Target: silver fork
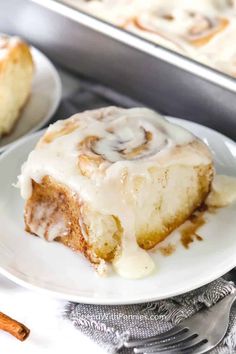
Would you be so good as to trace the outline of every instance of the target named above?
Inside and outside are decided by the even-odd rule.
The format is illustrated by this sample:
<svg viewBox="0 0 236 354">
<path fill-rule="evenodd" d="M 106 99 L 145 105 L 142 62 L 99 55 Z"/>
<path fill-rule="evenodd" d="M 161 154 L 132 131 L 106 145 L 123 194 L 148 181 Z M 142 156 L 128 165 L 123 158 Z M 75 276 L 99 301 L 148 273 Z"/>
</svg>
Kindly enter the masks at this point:
<svg viewBox="0 0 236 354">
<path fill-rule="evenodd" d="M 140 353 L 153 354 L 158 353 L 173 354 L 171 353 L 200 354 L 205 353 L 213 348 L 222 340 L 226 333 L 229 323 L 229 319 L 230 311 L 236 297 L 236 291 L 235 291 L 210 308 L 201 310 L 190 318 L 182 321 L 181 323 L 169 331 L 159 335 L 138 340 L 132 340 L 125 342 L 125 347 L 134 349 L 134 353 Z"/>
</svg>

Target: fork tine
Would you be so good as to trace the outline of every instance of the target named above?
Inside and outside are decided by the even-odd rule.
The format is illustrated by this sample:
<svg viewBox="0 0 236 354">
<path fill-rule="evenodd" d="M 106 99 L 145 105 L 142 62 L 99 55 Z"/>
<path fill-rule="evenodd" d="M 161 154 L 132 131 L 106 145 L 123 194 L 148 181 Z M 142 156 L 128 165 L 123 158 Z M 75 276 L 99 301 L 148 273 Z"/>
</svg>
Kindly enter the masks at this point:
<svg viewBox="0 0 236 354">
<path fill-rule="evenodd" d="M 191 348 L 190 346 L 191 352 L 191 354 L 201 354 L 205 353 L 211 349 L 212 349 L 216 346 L 209 344 L 211 343 L 207 342 L 206 343 L 201 345 L 201 346 L 196 347 L 195 349 L 191 349 Z M 186 353 L 188 354 L 185 349 L 184 353 L 186 354 Z"/>
<path fill-rule="evenodd" d="M 134 352 L 137 353 L 143 353 L 144 351 L 147 353 L 151 353 L 156 350 L 163 349 L 161 348 L 166 348 L 167 346 L 171 348 L 171 346 L 187 342 L 188 340 L 188 342 L 197 337 L 197 334 L 191 333 L 188 332 L 190 331 L 187 331 L 182 334 L 169 340 L 168 339 L 166 340 L 167 341 L 155 343 L 157 342 L 150 343 L 150 345 L 148 346 L 143 346 L 138 348 L 134 348 Z"/>
<path fill-rule="evenodd" d="M 145 349 L 143 352 L 145 354 L 159 354 L 163 353 L 174 354 L 179 354 L 184 353 L 188 354 L 191 349 L 195 350 L 195 354 L 204 353 L 203 349 L 202 350 L 202 346 L 203 344 L 205 348 L 204 350 L 206 350 L 207 346 L 205 346 L 206 342 L 206 340 L 201 340 L 197 337 L 190 342 L 189 341 L 186 343 L 180 346 L 174 347 L 166 347 L 162 349 L 155 351 L 151 352 L 151 353 L 146 351 Z M 196 345 L 198 347 L 195 349 Z M 193 353 L 191 350 L 191 354 Z"/>
<path fill-rule="evenodd" d="M 186 329 L 185 327 L 177 326 L 172 329 L 168 331 L 161 334 L 150 337 L 144 339 L 127 341 L 123 344 L 127 348 L 132 348 L 138 346 L 143 345 L 154 342 L 159 341 L 161 341 L 169 338 L 185 331 Z"/>
</svg>

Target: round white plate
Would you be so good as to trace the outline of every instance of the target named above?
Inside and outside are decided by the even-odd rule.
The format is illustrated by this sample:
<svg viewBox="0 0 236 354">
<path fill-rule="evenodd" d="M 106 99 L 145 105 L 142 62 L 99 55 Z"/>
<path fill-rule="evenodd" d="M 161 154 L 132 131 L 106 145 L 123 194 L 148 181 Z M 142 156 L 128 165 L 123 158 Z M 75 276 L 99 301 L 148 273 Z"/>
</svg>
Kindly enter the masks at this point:
<svg viewBox="0 0 236 354">
<path fill-rule="evenodd" d="M 45 55 L 35 48 L 30 47 L 33 58 L 35 68 L 34 71 L 31 94 L 29 98 L 21 112 L 16 124 L 11 133 L 0 138 L 0 152 L 4 151 L 12 143 L 27 134 L 35 131 L 43 127 L 48 122 L 55 112 L 59 104 L 61 97 L 61 81 L 58 72 L 50 61 Z"/>
<path fill-rule="evenodd" d="M 103 278 L 99 277 L 85 258 L 62 245 L 54 242 L 49 243 L 24 232 L 23 215 L 23 203 L 18 190 L 11 185 L 16 182 L 22 164 L 42 133 L 42 132 L 23 138 L 1 156 L 0 161 L 0 226 L 0 272 L 4 275 L 21 285 L 33 289 L 37 289 L 58 297 L 79 302 L 97 304 L 122 304 L 137 303 L 161 299 L 184 293 L 201 286 L 217 278 L 236 266 L 236 204 L 220 209 L 217 214 L 209 214 L 208 222 L 197 232 L 203 237 L 203 241 L 194 241 L 188 250 L 183 247 L 179 240 L 179 234 L 177 230 L 164 241 L 178 244 L 176 250 L 171 256 L 163 256 L 158 249 L 151 253 L 157 265 L 156 273 L 144 279 L 138 280 L 130 280 L 124 279 L 114 274 Z M 236 175 L 236 144 L 226 137 L 212 130 L 197 124 L 178 119 L 171 119 L 187 128 L 203 139 L 212 149 L 218 173 Z"/>
</svg>

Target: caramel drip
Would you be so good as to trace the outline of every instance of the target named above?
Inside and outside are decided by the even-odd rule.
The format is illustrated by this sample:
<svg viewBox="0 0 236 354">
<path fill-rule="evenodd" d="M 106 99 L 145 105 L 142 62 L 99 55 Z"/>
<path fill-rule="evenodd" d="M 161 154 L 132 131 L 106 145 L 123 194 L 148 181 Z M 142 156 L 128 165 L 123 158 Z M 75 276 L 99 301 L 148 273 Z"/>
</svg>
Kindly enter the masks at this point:
<svg viewBox="0 0 236 354">
<path fill-rule="evenodd" d="M 176 250 L 176 246 L 172 244 L 169 243 L 167 246 L 163 246 L 159 248 L 160 251 L 163 256 L 168 256 L 172 255 L 175 251 Z"/>
<path fill-rule="evenodd" d="M 186 223 L 182 226 L 180 230 L 181 238 L 181 242 L 183 246 L 187 249 L 188 249 L 191 243 L 196 239 L 201 242 L 203 239 L 197 232 L 198 229 L 205 224 L 204 213 L 205 212 L 201 212 L 198 214 L 193 214 Z"/>
</svg>

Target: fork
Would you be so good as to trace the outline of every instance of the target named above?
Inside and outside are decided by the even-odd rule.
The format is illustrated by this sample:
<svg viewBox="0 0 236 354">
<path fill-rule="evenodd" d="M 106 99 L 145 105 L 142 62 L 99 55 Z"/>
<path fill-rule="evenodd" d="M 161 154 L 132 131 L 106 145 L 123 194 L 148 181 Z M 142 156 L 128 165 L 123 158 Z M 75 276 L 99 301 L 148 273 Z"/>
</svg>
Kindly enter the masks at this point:
<svg viewBox="0 0 236 354">
<path fill-rule="evenodd" d="M 165 333 L 143 339 L 126 341 L 124 345 L 127 348 L 132 348 L 135 353 L 155 354 L 160 353 L 170 354 L 175 353 L 179 354 L 183 353 L 188 354 L 202 354 L 212 349 L 222 340 L 226 333 L 229 323 L 229 317 L 231 308 L 236 298 L 236 290 L 210 308 L 201 310 L 190 318 L 184 320 L 177 326 Z"/>
</svg>

